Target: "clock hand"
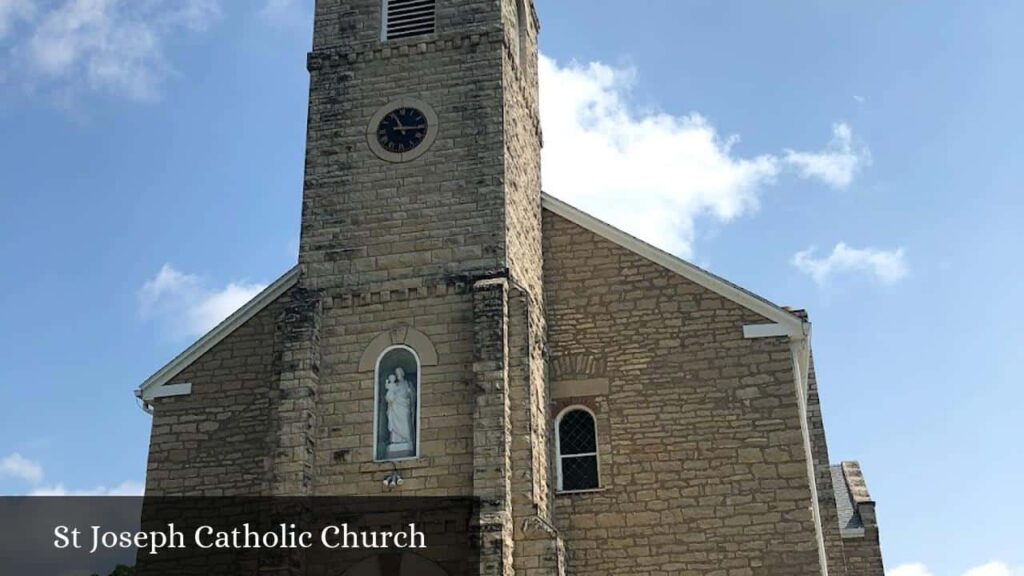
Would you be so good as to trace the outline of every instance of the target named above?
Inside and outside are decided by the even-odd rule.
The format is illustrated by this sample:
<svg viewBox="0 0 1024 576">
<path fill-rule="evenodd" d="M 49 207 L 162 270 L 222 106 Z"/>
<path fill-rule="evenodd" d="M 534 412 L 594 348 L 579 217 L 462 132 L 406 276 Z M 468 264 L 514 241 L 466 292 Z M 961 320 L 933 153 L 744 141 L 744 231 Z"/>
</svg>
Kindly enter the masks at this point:
<svg viewBox="0 0 1024 576">
<path fill-rule="evenodd" d="M 396 129 L 403 129 L 402 125 L 399 119 L 396 114 L 392 113 L 390 115 L 394 120 L 396 125 Z"/>
<path fill-rule="evenodd" d="M 412 130 L 421 130 L 426 128 L 426 126 L 424 125 L 420 125 L 416 126 L 409 126 L 405 127 L 401 126 L 394 128 L 397 130 L 405 131 Z"/>
</svg>

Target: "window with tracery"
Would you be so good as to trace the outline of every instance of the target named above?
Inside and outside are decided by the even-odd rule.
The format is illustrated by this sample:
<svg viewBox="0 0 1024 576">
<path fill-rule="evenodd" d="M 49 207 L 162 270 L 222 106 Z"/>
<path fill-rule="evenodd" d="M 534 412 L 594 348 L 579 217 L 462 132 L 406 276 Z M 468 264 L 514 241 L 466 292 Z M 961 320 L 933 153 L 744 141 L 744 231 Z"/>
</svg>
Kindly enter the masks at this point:
<svg viewBox="0 0 1024 576">
<path fill-rule="evenodd" d="M 587 409 L 580 407 L 573 407 L 565 410 L 558 418 L 556 424 L 557 443 L 558 487 L 560 491 L 566 492 L 596 489 L 600 487 L 597 432 L 594 415 Z"/>
</svg>

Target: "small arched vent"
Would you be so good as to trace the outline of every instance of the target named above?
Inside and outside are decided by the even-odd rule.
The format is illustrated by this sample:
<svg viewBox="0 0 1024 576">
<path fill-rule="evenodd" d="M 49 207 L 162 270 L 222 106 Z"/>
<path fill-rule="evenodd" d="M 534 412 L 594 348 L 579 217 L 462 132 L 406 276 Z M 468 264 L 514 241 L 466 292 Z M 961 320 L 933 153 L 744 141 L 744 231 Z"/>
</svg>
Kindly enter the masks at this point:
<svg viewBox="0 0 1024 576">
<path fill-rule="evenodd" d="M 435 29 L 436 0 L 384 0 L 384 32 L 383 36 L 385 40 L 392 40 L 433 33 Z"/>
</svg>

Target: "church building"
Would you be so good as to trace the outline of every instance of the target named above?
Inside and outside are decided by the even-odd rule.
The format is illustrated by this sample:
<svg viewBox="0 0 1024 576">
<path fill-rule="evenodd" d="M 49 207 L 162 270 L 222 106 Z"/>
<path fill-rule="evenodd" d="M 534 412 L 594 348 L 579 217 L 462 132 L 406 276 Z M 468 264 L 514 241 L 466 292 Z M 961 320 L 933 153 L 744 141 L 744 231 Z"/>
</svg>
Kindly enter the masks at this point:
<svg viewBox="0 0 1024 576">
<path fill-rule="evenodd" d="M 874 506 L 857 462 L 830 463 L 811 353 L 811 325 L 803 311 L 784 308 L 644 242 L 542 192 L 538 72 L 538 20 L 532 0 L 317 0 L 312 51 L 301 238 L 297 265 L 142 384 L 136 393 L 153 417 L 146 496 L 472 496 L 483 502 L 477 518 L 481 576 L 577 576 L 884 576 Z"/>
</svg>

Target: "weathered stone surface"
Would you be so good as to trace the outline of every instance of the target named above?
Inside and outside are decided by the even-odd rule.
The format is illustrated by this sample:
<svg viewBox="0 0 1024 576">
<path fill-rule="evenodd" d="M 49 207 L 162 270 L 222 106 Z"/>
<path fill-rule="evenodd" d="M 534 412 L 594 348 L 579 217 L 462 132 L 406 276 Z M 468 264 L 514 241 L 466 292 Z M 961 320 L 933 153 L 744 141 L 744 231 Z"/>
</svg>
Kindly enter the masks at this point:
<svg viewBox="0 0 1024 576">
<path fill-rule="evenodd" d="M 791 351 L 786 337 L 744 339 L 743 326 L 768 320 L 555 214 L 541 211 L 536 16 L 528 0 L 525 19 L 516 14 L 517 0 L 438 0 L 436 34 L 386 43 L 380 42 L 381 0 L 319 0 L 316 9 L 314 48 L 307 61 L 311 77 L 298 284 L 173 378 L 174 383 L 192 382 L 192 395 L 156 399 L 147 482 L 149 494 L 254 494 L 479 496 L 485 504 L 475 525 L 484 575 L 636 575 L 784 576 L 822 574 L 810 487 L 818 488 L 825 556 L 833 576 L 882 576 L 876 527 L 863 546 L 839 535 L 817 388 L 812 371 L 806 415 L 811 444 L 805 446 Z M 392 463 L 374 461 L 375 357 L 393 343 L 421 349 L 419 458 Z M 430 104 L 440 123 L 437 139 L 425 154 L 409 163 L 380 160 L 367 146 L 368 120 L 381 106 L 408 95 Z M 553 420 L 562 409 L 581 404 L 595 413 L 602 490 L 557 496 Z M 397 468 L 405 482 L 387 489 L 381 480 Z M 861 514 L 873 518 L 873 503 L 864 501 Z M 519 20 L 526 26 L 518 42 L 513 37 Z"/>
<path fill-rule="evenodd" d="M 552 213 L 544 213 L 545 268 L 550 346 L 554 357 L 576 356 L 599 357 L 606 368 L 610 391 L 606 396 L 559 400 L 559 407 L 580 403 L 594 410 L 598 421 L 603 492 L 559 496 L 556 523 L 567 543 L 569 574 L 663 574 L 669 557 L 673 573 L 784 575 L 819 573 L 817 550 L 790 352 L 786 339 L 744 340 L 742 326 L 767 320 Z M 742 379 L 757 376 L 757 397 L 773 401 L 757 405 Z"/>
</svg>

